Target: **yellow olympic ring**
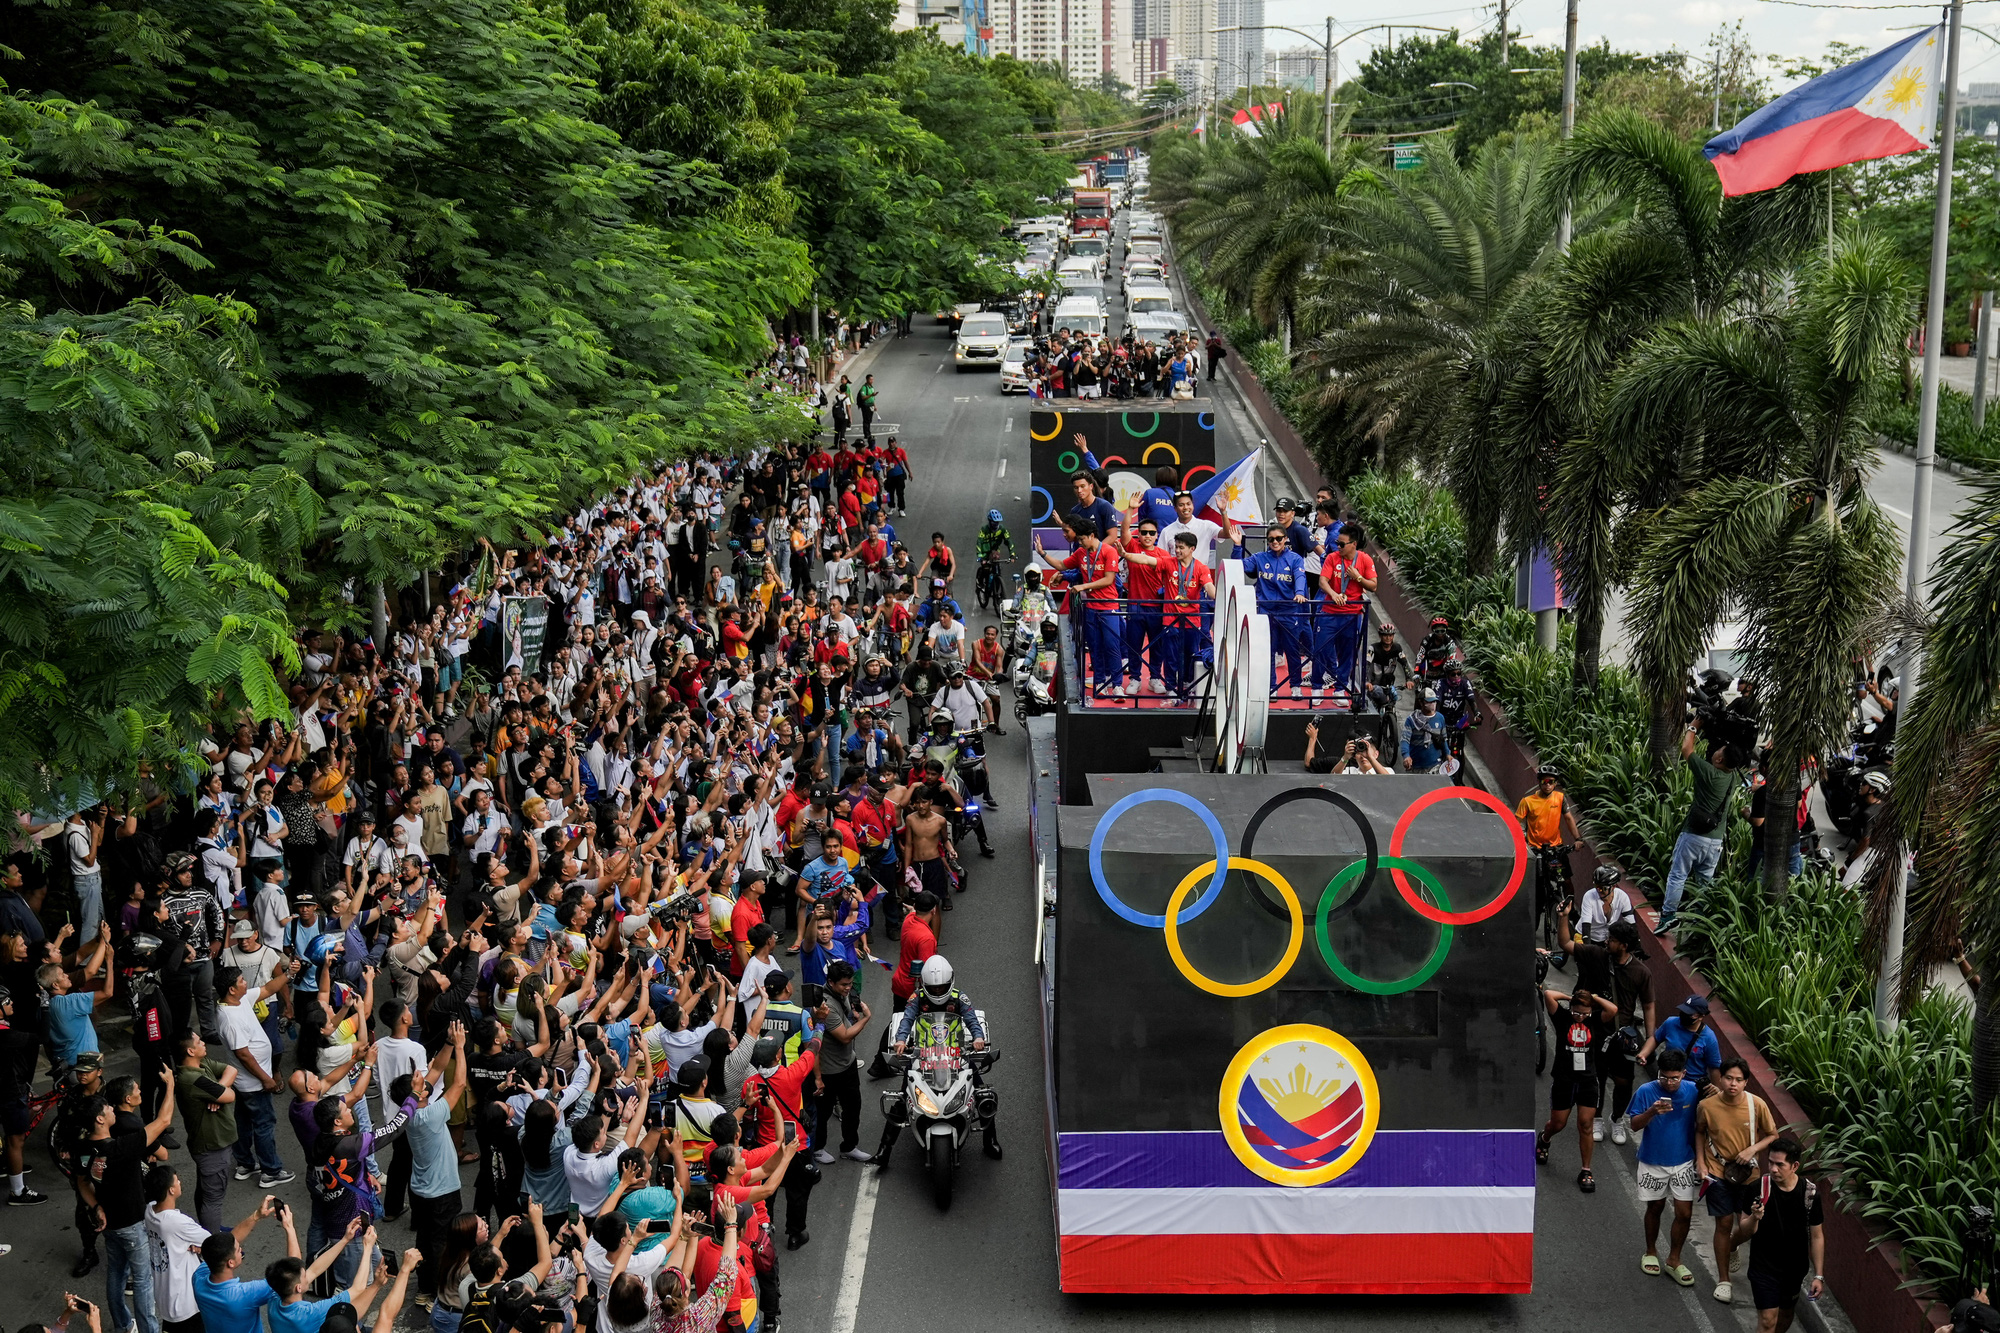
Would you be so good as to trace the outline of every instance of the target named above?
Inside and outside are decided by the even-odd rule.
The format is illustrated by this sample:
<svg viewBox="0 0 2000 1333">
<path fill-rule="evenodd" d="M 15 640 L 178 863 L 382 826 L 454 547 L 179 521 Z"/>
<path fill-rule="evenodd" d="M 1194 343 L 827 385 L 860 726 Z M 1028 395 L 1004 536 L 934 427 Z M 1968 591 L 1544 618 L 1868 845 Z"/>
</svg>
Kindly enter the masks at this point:
<svg viewBox="0 0 2000 1333">
<path fill-rule="evenodd" d="M 1227 862 L 1227 869 L 1249 871 L 1262 877 L 1279 891 L 1290 911 L 1292 924 L 1289 942 L 1283 958 L 1275 968 L 1264 976 L 1248 983 L 1235 984 L 1218 982 L 1196 971 L 1186 958 L 1178 937 L 1177 917 L 1182 904 L 1194 887 L 1212 873 L 1217 861 L 1212 857 L 1188 873 L 1171 895 L 1165 913 L 1164 929 L 1166 946 L 1177 968 L 1196 987 L 1219 996 L 1237 998 L 1259 993 L 1269 988 L 1287 973 L 1301 951 L 1306 931 L 1305 915 L 1294 889 L 1276 870 L 1262 861 L 1231 855 Z"/>
<path fill-rule="evenodd" d="M 1062 431 L 1063 413 L 1057 411 L 1054 415 L 1054 424 L 1051 430 L 1046 434 L 1035 433 L 1031 423 L 1030 431 L 1031 439 L 1038 441 L 1045 441 L 1056 438 Z"/>
<path fill-rule="evenodd" d="M 1156 450 L 1161 449 L 1167 450 L 1172 460 L 1177 465 L 1180 461 L 1180 456 L 1176 447 L 1166 442 L 1155 442 L 1145 448 L 1142 454 L 1142 464 L 1150 461 L 1152 453 Z"/>
<path fill-rule="evenodd" d="M 1225 1072 L 1219 1092 L 1219 1118 L 1226 1141 L 1245 1167 L 1262 1178 L 1282 1186 L 1315 1186 L 1331 1180 L 1348 1171 L 1370 1147 L 1379 1123 L 1381 1107 L 1379 1087 L 1371 1066 L 1352 1042 L 1330 1029 L 1310 1024 L 1292 1024 L 1273 1028 L 1259 1034 L 1239 1050 Z M 1251 1146 L 1243 1132 L 1236 1104 L 1239 1090 L 1258 1059 L 1281 1046 L 1296 1043 L 1315 1043 L 1337 1052 L 1354 1072 L 1364 1098 L 1363 1123 L 1344 1152 L 1332 1162 L 1306 1170 L 1291 1171 L 1268 1161 Z"/>
</svg>

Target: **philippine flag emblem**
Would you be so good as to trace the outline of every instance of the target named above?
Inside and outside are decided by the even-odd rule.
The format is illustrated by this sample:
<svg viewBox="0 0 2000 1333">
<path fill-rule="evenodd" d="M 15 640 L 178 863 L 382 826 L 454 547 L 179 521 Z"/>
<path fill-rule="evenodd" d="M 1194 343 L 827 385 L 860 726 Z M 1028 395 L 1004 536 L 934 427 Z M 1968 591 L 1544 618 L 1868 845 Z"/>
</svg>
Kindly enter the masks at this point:
<svg viewBox="0 0 2000 1333">
<path fill-rule="evenodd" d="M 1220 1090 L 1218 1110 L 1224 1135 L 1237 1157 L 1255 1174 L 1278 1185 L 1307 1187 L 1322 1184 L 1343 1174 L 1364 1156 L 1375 1134 L 1380 1116 L 1380 1094 L 1372 1069 L 1356 1047 L 1340 1034 L 1319 1026 L 1299 1024 L 1268 1029 L 1241 1048 L 1228 1067 Z"/>
</svg>

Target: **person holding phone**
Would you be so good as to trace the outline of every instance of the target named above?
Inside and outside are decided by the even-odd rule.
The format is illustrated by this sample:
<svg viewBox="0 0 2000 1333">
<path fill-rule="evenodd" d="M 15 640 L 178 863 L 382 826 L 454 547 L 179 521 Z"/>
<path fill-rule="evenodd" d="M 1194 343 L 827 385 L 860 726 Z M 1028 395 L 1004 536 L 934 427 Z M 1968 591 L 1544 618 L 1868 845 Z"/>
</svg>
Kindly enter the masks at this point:
<svg viewBox="0 0 2000 1333">
<path fill-rule="evenodd" d="M 1641 1262 L 1642 1271 L 1658 1276 L 1663 1270 L 1657 1251 L 1659 1226 L 1669 1198 L 1674 1210 L 1669 1249 L 1664 1271 L 1682 1286 L 1693 1286 L 1694 1275 L 1681 1258 L 1690 1229 L 1693 1203 L 1700 1190 L 1701 1174 L 1695 1158 L 1695 1112 L 1700 1093 L 1693 1082 L 1685 1078 L 1686 1056 L 1670 1047 L 1660 1053 L 1656 1079 L 1635 1089 L 1627 1113 L 1632 1130 L 1642 1132 L 1638 1151 L 1637 1182 L 1641 1200 L 1645 1203 L 1644 1230 L 1646 1243 Z"/>
</svg>

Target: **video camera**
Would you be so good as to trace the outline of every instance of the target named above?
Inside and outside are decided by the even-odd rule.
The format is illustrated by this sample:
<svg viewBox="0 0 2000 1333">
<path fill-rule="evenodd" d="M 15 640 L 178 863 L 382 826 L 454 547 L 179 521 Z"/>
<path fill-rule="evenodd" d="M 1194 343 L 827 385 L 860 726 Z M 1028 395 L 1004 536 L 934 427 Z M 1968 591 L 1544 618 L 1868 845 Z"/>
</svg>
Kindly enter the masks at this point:
<svg viewBox="0 0 2000 1333">
<path fill-rule="evenodd" d="M 1756 750 L 1757 728 L 1754 718 L 1730 710 L 1723 696 L 1732 683 L 1732 676 L 1718 669 L 1709 668 L 1684 690 L 1684 699 L 1688 721 L 1695 725 L 1700 736 L 1711 745 L 1728 743 L 1745 759 Z"/>
<path fill-rule="evenodd" d="M 683 890 L 651 905 L 647 909 L 650 916 L 671 925 L 685 923 L 698 914 L 701 909 L 701 897 Z"/>
</svg>

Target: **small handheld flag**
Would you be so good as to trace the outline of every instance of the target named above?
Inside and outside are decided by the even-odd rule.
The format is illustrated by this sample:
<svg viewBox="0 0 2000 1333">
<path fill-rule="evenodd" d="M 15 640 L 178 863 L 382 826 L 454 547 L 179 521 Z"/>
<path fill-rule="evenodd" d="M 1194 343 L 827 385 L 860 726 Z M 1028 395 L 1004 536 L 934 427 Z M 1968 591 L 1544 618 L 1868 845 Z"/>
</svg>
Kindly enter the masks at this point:
<svg viewBox="0 0 2000 1333">
<path fill-rule="evenodd" d="M 1946 35 L 1941 24 L 1920 31 L 1890 47 L 1803 84 L 1756 111 L 1703 147 L 1730 197 L 1775 188 L 1792 176 L 1926 149 L 1937 129 Z"/>
</svg>

